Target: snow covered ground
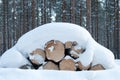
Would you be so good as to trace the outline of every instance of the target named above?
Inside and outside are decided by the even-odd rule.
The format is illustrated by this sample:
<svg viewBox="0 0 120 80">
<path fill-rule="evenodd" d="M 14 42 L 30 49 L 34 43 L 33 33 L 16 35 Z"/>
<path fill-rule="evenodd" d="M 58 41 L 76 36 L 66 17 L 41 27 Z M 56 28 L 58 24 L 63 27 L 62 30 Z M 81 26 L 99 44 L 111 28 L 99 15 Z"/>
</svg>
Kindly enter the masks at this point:
<svg viewBox="0 0 120 80">
<path fill-rule="evenodd" d="M 0 68 L 0 80 L 120 80 L 120 67 L 116 68 L 107 70 L 91 71 L 77 71 L 79 72 L 71 71 L 65 71 L 49 70 L 31 70 L 27 69 L 27 70 L 12 68 Z M 120 60 L 117 60 L 116 63 L 120 65 Z"/>
</svg>

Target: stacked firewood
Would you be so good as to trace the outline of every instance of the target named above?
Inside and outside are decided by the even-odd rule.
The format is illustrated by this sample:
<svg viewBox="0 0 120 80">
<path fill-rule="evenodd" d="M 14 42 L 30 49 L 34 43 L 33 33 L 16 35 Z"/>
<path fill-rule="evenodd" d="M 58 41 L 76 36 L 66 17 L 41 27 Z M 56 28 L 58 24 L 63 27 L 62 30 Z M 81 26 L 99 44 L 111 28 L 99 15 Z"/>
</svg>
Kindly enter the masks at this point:
<svg viewBox="0 0 120 80">
<path fill-rule="evenodd" d="M 45 45 L 45 46 L 44 50 L 40 49 L 37 49 L 32 52 L 31 55 L 36 55 L 36 54 L 40 56 L 41 56 L 42 60 L 41 60 L 42 62 L 39 61 L 35 59 L 30 59 L 30 60 L 33 65 L 36 64 L 34 65 L 39 65 L 39 68 L 38 69 L 56 70 L 68 70 L 73 71 L 84 70 L 82 69 L 87 70 L 97 70 L 104 69 L 101 64 L 100 66 L 99 64 L 95 66 L 91 67 L 91 66 L 84 67 L 79 61 L 76 60 L 79 58 L 79 54 L 84 54 L 82 53 L 86 50 L 85 49 L 81 49 L 83 48 L 76 46 L 79 44 L 75 41 L 68 41 L 64 43 L 60 42 L 62 41 L 54 40 L 50 40 L 52 41 L 48 41 Z"/>
</svg>

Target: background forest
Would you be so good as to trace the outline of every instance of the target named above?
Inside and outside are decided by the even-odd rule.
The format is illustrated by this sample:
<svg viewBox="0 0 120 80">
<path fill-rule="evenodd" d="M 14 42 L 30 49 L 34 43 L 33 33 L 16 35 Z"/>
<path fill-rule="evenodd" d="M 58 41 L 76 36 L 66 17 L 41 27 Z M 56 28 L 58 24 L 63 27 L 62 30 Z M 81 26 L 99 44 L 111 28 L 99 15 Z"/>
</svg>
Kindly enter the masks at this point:
<svg viewBox="0 0 120 80">
<path fill-rule="evenodd" d="M 113 51 L 115 55 L 115 57 L 120 59 L 120 0 L 0 0 L 0 54 L 1 54 L 6 50 L 13 46 L 16 43 L 20 36 L 32 29 L 46 23 L 55 22 L 68 22 L 77 24 L 82 26 L 86 28 L 92 35 L 96 41 Z"/>
</svg>

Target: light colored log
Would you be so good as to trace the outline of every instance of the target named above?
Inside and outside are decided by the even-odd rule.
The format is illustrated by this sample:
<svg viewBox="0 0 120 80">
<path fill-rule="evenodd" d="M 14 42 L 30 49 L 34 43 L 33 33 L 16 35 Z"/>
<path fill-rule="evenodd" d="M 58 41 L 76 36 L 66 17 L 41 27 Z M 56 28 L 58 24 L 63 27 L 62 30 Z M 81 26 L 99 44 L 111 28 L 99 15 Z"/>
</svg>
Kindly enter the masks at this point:
<svg viewBox="0 0 120 80">
<path fill-rule="evenodd" d="M 57 65 L 54 63 L 50 61 L 48 61 L 44 66 L 43 64 L 43 69 L 52 70 L 59 70 L 58 65 Z"/>
<path fill-rule="evenodd" d="M 92 70 L 105 70 L 105 68 L 100 64 L 98 64 L 93 66 L 89 69 Z"/>
<path fill-rule="evenodd" d="M 81 62 L 79 60 L 76 64 L 77 68 L 80 70 L 88 70 L 89 69 L 91 64 L 87 66 L 83 66 Z"/>
<path fill-rule="evenodd" d="M 40 49 L 37 49 L 31 53 L 32 55 L 37 54 L 41 55 L 45 60 L 45 54 L 44 50 Z"/>
<path fill-rule="evenodd" d="M 63 58 L 65 55 L 64 51 L 65 52 L 64 44 L 61 42 L 57 40 L 52 40 L 48 42 L 47 42 L 45 46 L 45 50 L 47 59 L 50 60 L 55 61 L 53 62 L 58 62 L 63 59 Z"/>
<path fill-rule="evenodd" d="M 64 70 L 75 71 L 76 69 L 75 62 L 71 59 L 64 59 L 60 62 L 59 66 L 60 70 Z"/>
<path fill-rule="evenodd" d="M 65 42 L 65 49 L 72 48 L 73 42 L 72 41 L 69 41 Z"/>
<path fill-rule="evenodd" d="M 45 59 L 45 54 L 44 50 L 40 49 L 37 49 L 33 51 L 29 56 L 30 59 L 32 63 L 37 64 L 42 64 L 43 61 L 44 63 Z M 40 59 L 41 56 L 42 59 Z M 39 58 L 39 59 L 38 60 L 38 58 Z M 40 63 L 40 61 L 41 61 L 41 62 Z"/>
</svg>

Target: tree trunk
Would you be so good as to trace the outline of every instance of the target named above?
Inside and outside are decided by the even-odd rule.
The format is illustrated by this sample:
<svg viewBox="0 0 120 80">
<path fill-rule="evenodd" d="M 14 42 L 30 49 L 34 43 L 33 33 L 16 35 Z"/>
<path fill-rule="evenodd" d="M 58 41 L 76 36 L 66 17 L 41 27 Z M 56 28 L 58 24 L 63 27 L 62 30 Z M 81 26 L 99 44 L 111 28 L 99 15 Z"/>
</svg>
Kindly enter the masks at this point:
<svg viewBox="0 0 120 80">
<path fill-rule="evenodd" d="M 92 33 L 91 24 L 91 0 L 86 0 L 86 10 L 87 8 L 86 12 L 86 16 L 87 18 L 86 17 L 87 23 L 86 21 L 86 26 L 89 32 Z"/>
</svg>

